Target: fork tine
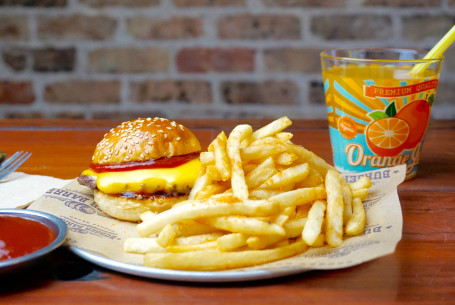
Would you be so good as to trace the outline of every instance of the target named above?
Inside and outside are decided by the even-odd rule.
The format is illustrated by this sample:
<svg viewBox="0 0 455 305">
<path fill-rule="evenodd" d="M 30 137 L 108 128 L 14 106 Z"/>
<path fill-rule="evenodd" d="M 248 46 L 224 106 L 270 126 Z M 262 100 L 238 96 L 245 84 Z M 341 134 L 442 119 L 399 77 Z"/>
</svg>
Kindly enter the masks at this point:
<svg viewBox="0 0 455 305">
<path fill-rule="evenodd" d="M 8 175 L 13 172 L 23 164 L 32 154 L 30 153 L 26 153 L 16 158 L 18 159 L 14 160 L 11 162 L 6 166 L 0 169 L 0 179 Z"/>
<path fill-rule="evenodd" d="M 4 161 L 1 165 L 0 169 L 5 167 L 12 162 L 16 160 L 16 158 L 17 158 L 24 152 L 20 151 L 17 151 L 19 152 L 16 152 L 11 156 Z"/>
</svg>

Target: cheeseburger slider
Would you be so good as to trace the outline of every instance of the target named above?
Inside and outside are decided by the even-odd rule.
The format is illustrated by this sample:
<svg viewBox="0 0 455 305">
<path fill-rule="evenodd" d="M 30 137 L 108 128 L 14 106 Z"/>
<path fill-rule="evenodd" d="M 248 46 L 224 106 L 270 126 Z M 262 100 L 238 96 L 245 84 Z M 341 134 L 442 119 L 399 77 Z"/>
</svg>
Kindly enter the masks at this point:
<svg viewBox="0 0 455 305">
<path fill-rule="evenodd" d="M 85 170 L 78 178 L 79 183 L 94 189 L 94 199 L 101 210 L 107 214 L 118 219 L 132 221 L 140 221 L 139 215 L 145 211 L 160 212 L 170 208 L 173 204 L 186 199 L 198 175 L 200 167 L 199 155 L 201 148 L 199 141 L 191 131 L 178 123 L 161 118 L 141 118 L 126 122 L 110 130 L 98 144 L 95 149 L 89 169 Z"/>
</svg>

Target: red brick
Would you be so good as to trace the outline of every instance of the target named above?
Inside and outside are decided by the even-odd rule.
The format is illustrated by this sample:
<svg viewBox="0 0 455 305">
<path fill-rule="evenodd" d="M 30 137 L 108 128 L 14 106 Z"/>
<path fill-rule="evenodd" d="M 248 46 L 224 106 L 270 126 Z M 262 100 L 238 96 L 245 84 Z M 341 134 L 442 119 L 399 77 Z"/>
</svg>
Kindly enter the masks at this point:
<svg viewBox="0 0 455 305">
<path fill-rule="evenodd" d="M 160 4 L 160 0 L 79 0 L 79 2 L 85 5 L 92 7 L 99 8 L 115 6 L 123 7 L 136 8 L 145 8 L 157 6 Z"/>
<path fill-rule="evenodd" d="M 178 71 L 184 73 L 196 73 L 219 72 L 223 73 L 232 72 L 253 72 L 255 64 L 255 50 L 252 49 L 236 48 L 221 49 L 217 48 L 183 48 L 178 53 L 176 59 Z"/>
<path fill-rule="evenodd" d="M 0 80 L 0 104 L 22 105 L 26 105 L 34 103 L 35 97 L 32 83 L 28 81 L 18 81 L 16 82 L 12 81 Z"/>
<path fill-rule="evenodd" d="M 346 5 L 347 0 L 263 0 L 263 2 L 266 6 L 275 7 L 345 7 Z"/>
<path fill-rule="evenodd" d="M 319 105 L 326 105 L 325 95 L 324 88 L 322 81 L 311 81 L 309 84 L 309 91 L 308 95 L 307 100 L 310 104 Z"/>
<path fill-rule="evenodd" d="M 131 100 L 137 102 L 155 102 L 176 101 L 194 104 L 207 104 L 212 102 L 211 88 L 210 83 L 205 81 L 189 80 L 178 81 L 170 80 L 151 80 L 143 82 L 133 82 L 131 85 Z"/>
<path fill-rule="evenodd" d="M 299 18 L 295 16 L 285 15 L 258 15 L 244 14 L 242 15 L 233 15 L 220 18 L 217 25 L 219 38 L 224 39 L 301 39 L 301 26 Z"/>
<path fill-rule="evenodd" d="M 146 48 L 142 49 L 128 48 L 104 49 L 104 48 L 95 50 L 89 53 L 88 59 L 90 72 L 103 73 L 142 73 L 165 72 L 169 69 L 170 59 L 167 50 L 158 48 Z"/>
<path fill-rule="evenodd" d="M 201 19 L 197 18 L 183 17 L 175 17 L 168 19 L 149 18 L 142 16 L 135 16 L 137 17 L 129 18 L 127 24 L 129 33 L 134 37 L 140 39 L 183 39 L 199 37 L 203 34 L 203 27 Z"/>
<path fill-rule="evenodd" d="M 373 6 L 394 7 L 429 7 L 440 6 L 442 2 L 441 0 L 366 0 L 362 2 L 361 1 L 361 5 L 366 6 Z"/>
<path fill-rule="evenodd" d="M 6 113 L 5 111 L 5 118 L 8 119 L 42 119 L 44 118 L 44 114 L 40 112 L 32 112 L 28 111 L 24 112 L 16 112 L 10 111 L 12 112 L 7 111 Z"/>
<path fill-rule="evenodd" d="M 64 16 L 60 15 L 55 17 L 42 17 L 37 20 L 38 28 L 37 30 L 39 39 L 55 39 L 88 40 L 105 40 L 111 38 L 115 33 L 117 26 L 117 21 L 111 17 L 103 16 L 95 16 L 73 15 Z"/>
<path fill-rule="evenodd" d="M 277 49 L 269 49 L 264 51 L 264 60 L 265 66 L 268 71 L 281 72 L 292 72 L 315 73 L 321 73 L 320 55 L 321 49 L 284 48 L 279 48 Z"/>
<path fill-rule="evenodd" d="M 118 104 L 120 101 L 120 93 L 121 87 L 120 82 L 116 81 L 84 80 L 72 80 L 68 81 L 56 82 L 45 85 L 43 97 L 45 101 L 54 104 L 81 104 L 85 105 L 96 104 Z"/>
<path fill-rule="evenodd" d="M 34 7 L 66 7 L 67 5 L 67 0 L 0 0 L 0 6 L 15 6 Z"/>
<path fill-rule="evenodd" d="M 179 7 L 186 7 L 205 6 L 244 6 L 246 0 L 174 0 L 174 4 Z"/>
<path fill-rule="evenodd" d="M 392 22 L 390 16 L 364 15 L 340 15 L 316 16 L 311 19 L 311 30 L 313 34 L 327 40 L 372 40 L 377 39 L 386 40 L 392 36 Z"/>
<path fill-rule="evenodd" d="M 2 57 L 5 64 L 7 66 L 16 71 L 22 71 L 26 68 L 27 60 L 27 52 L 25 52 L 21 49 L 11 48 L 13 49 L 4 49 L 2 52 Z"/>
<path fill-rule="evenodd" d="M 74 48 L 66 48 L 62 49 L 50 48 L 43 49 L 37 49 L 32 52 L 33 60 L 33 70 L 40 72 L 50 72 L 69 71 L 73 71 L 75 66 L 75 61 L 76 53 Z"/>
<path fill-rule="evenodd" d="M 99 112 L 95 112 L 92 117 L 93 119 L 112 120 L 128 121 L 131 120 L 141 117 L 166 117 L 170 119 L 171 118 L 165 114 L 167 113 L 156 111 L 146 111 L 142 110 L 134 111 L 131 110 L 127 111 L 111 111 L 107 110 L 105 111 Z"/>
<path fill-rule="evenodd" d="M 80 112 L 70 111 L 66 111 L 68 112 L 59 112 L 53 115 L 52 114 L 52 118 L 59 119 L 68 119 L 72 120 L 77 119 L 75 120 L 85 119 L 85 114 Z"/>
<path fill-rule="evenodd" d="M 404 39 L 415 41 L 421 41 L 430 38 L 436 42 L 445 35 L 446 32 L 453 26 L 454 22 L 454 18 L 450 16 L 439 16 L 436 18 L 431 15 L 413 15 L 411 16 L 403 17 L 402 25 L 402 35 Z"/>
<path fill-rule="evenodd" d="M 292 81 L 267 81 L 259 83 L 251 82 L 240 82 L 232 81 L 230 82 L 223 82 L 220 88 L 224 101 L 229 104 L 240 105 L 256 104 L 269 105 L 295 105 L 297 102 L 298 88 Z"/>
<path fill-rule="evenodd" d="M 4 15 L 0 17 L 1 20 L 0 25 L 0 39 L 11 40 L 24 40 L 29 37 L 28 24 L 28 20 L 26 16 Z"/>
</svg>

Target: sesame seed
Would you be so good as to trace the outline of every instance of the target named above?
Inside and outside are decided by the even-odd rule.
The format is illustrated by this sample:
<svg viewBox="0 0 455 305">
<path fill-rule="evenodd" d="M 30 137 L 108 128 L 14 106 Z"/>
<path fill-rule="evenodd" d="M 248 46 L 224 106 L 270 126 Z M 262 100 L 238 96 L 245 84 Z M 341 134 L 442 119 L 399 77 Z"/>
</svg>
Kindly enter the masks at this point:
<svg viewBox="0 0 455 305">
<path fill-rule="evenodd" d="M 181 137 L 177 137 L 176 140 L 179 141 L 181 140 Z"/>
</svg>

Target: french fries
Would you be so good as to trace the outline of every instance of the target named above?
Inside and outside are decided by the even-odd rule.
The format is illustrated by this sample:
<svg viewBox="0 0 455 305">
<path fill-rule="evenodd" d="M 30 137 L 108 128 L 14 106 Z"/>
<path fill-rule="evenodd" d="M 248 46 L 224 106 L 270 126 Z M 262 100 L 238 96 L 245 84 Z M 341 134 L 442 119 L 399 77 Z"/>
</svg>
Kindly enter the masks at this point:
<svg viewBox="0 0 455 305">
<path fill-rule="evenodd" d="M 140 237 L 133 237 L 125 240 L 124 251 L 144 255 L 144 264 L 151 267 L 184 270 L 197 270 L 212 271 L 246 267 L 274 261 L 303 253 L 310 247 L 338 247 L 343 243 L 343 239 L 363 233 L 366 223 L 366 217 L 362 201 L 367 195 L 372 181 L 364 177 L 350 184 L 329 164 L 312 152 L 291 142 L 293 134 L 282 131 L 293 123 L 284 116 L 255 131 L 248 125 L 237 125 L 228 136 L 222 131 L 208 147 L 208 151 L 200 153 L 201 170 L 188 199 L 159 214 L 144 213 L 141 217 L 142 222 L 136 226 Z"/>
</svg>

